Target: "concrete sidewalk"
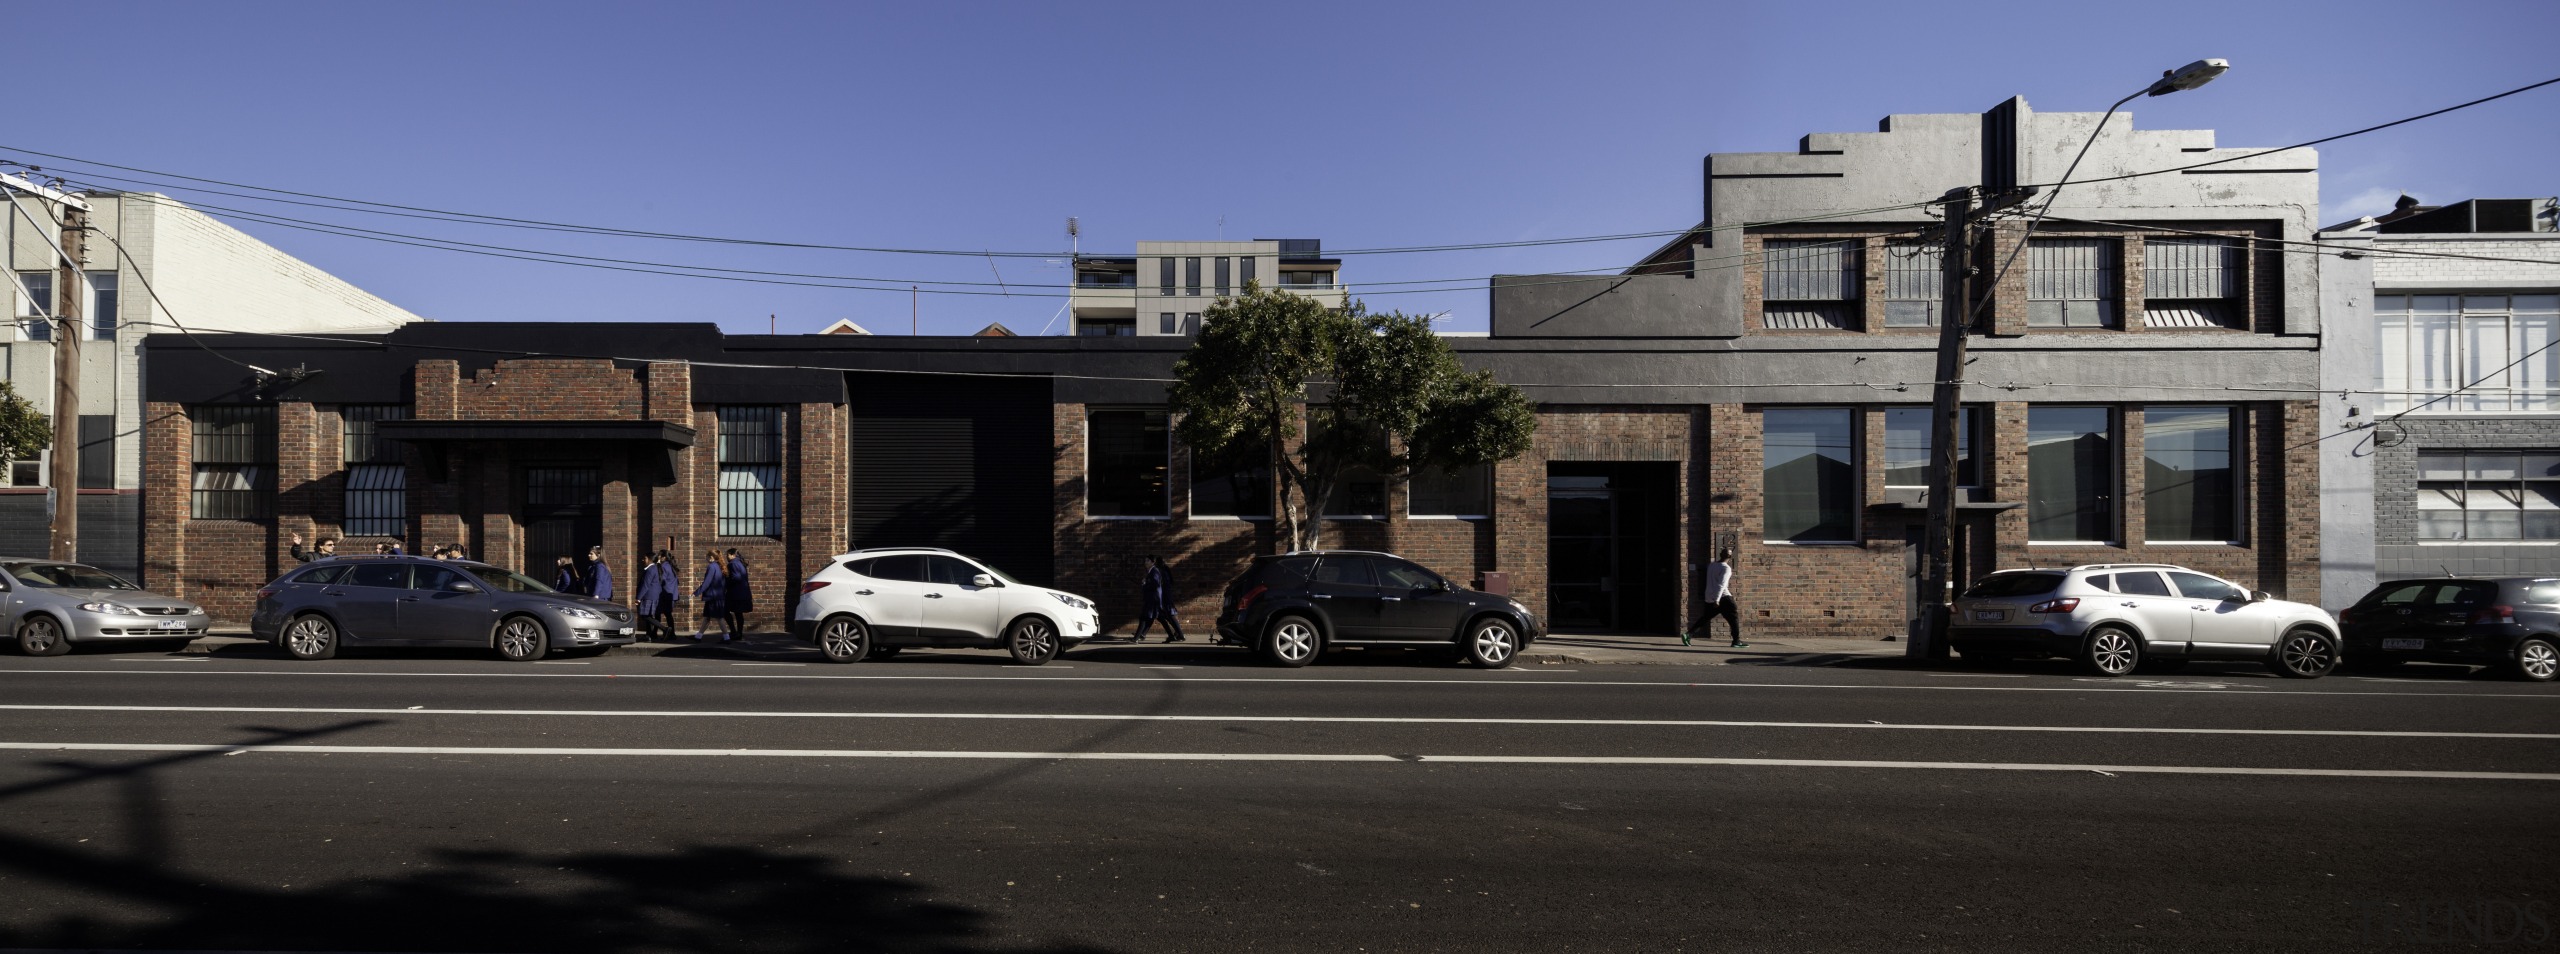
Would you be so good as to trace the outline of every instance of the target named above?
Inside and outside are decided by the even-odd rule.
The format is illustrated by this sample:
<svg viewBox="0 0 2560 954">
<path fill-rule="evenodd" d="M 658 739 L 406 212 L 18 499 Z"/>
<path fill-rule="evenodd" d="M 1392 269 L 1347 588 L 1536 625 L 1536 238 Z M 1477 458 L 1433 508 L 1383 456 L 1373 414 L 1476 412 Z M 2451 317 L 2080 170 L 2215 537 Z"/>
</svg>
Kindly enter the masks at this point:
<svg viewBox="0 0 2560 954">
<path fill-rule="evenodd" d="M 1537 641 L 1517 660 L 1519 665 L 1824 666 L 1858 663 L 1887 664 L 1902 657 L 1905 645 L 1898 641 L 1816 638 L 1778 638 L 1754 640 L 1744 648 L 1731 648 L 1721 641 L 1699 640 L 1687 647 L 1671 636 L 1559 634 Z M 782 633 L 755 633 L 730 642 L 708 641 L 643 642 L 609 648 L 600 655 L 808 662 L 822 659 L 813 646 Z M 1247 649 L 1193 640 L 1177 644 L 1128 642 L 1124 635 L 1089 641 L 1061 655 L 1060 659 L 1142 663 L 1211 662 L 1253 664 Z M 241 632 L 223 632 L 193 641 L 184 652 L 239 657 L 284 657 L 282 652 Z M 1002 655 L 1000 650 L 915 648 L 904 652 L 917 655 Z M 1397 653 L 1398 649 L 1369 649 L 1360 652 Z"/>
</svg>

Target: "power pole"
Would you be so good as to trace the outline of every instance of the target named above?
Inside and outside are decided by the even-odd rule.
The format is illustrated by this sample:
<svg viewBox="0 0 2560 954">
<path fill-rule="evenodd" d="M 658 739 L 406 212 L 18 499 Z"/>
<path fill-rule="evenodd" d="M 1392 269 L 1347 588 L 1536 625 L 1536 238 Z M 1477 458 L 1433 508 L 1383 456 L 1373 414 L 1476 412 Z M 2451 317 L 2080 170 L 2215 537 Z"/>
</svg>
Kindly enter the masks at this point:
<svg viewBox="0 0 2560 954">
<path fill-rule="evenodd" d="M 1923 579 L 1922 636 L 1905 648 L 1908 655 L 1942 659 L 1948 654 L 1946 609 L 1953 595 L 1953 540 L 1961 394 L 1970 322 L 1969 279 L 1972 273 L 1969 235 L 1974 203 L 1972 187 L 1953 189 L 1943 197 L 1945 220 L 1940 328 L 1931 417 L 1931 457 L 1927 491 L 1926 560 Z"/>
<path fill-rule="evenodd" d="M 88 228 L 88 209 L 73 204 L 67 208 L 60 244 L 61 258 L 56 282 L 59 324 L 55 332 L 55 382 L 53 406 L 54 436 L 48 497 L 51 504 L 50 559 L 67 562 L 77 561 L 80 392 L 80 346 L 83 330 L 85 235 Z"/>
</svg>

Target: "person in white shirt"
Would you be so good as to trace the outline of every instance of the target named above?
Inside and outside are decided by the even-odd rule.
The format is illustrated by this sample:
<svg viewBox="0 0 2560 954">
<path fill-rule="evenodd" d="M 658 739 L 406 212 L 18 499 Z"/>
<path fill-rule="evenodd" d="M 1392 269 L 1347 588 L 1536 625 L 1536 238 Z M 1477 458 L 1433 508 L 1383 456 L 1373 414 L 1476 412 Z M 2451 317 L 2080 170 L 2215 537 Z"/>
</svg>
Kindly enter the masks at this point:
<svg viewBox="0 0 2560 954">
<path fill-rule="evenodd" d="M 1739 614 L 1733 594 L 1734 570 L 1732 563 L 1734 552 L 1728 549 L 1718 553 L 1715 561 L 1704 568 L 1701 579 L 1705 611 L 1682 637 L 1683 646 L 1690 645 L 1693 636 L 1709 631 L 1713 620 L 1720 617 L 1727 621 L 1731 634 L 1731 648 L 1744 648 L 1750 645 L 1740 639 Z"/>
</svg>

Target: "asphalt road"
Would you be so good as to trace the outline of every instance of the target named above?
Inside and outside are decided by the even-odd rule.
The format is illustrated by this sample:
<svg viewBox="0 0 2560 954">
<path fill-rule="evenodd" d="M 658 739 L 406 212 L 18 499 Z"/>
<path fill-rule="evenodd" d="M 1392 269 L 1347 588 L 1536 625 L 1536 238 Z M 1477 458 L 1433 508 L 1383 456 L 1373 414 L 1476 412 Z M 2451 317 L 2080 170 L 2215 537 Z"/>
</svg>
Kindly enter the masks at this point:
<svg viewBox="0 0 2560 954">
<path fill-rule="evenodd" d="M 309 664 L 244 655 L 83 654 L 54 659 L 0 658 L 0 949 L 535 951 L 1726 951 L 2559 950 L 2560 687 L 2431 674 L 2289 682 L 2240 666 L 2153 678 L 2087 680 L 2055 667 L 1992 674 L 1849 667 L 1542 667 L 1486 672 L 1399 656 L 1291 671 L 1253 667 L 1227 653 L 1169 653 L 1022 668 L 985 654 L 920 654 L 850 667 L 621 656 L 518 666 L 459 654 L 375 656 Z"/>
</svg>

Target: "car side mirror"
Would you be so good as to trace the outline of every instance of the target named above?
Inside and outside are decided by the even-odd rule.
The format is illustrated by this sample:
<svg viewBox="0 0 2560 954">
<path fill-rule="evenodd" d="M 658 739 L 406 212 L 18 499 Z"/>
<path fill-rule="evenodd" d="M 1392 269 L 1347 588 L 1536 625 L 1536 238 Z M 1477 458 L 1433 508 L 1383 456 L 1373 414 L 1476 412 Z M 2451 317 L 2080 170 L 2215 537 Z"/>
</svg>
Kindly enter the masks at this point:
<svg viewBox="0 0 2560 954">
<path fill-rule="evenodd" d="M 449 589 L 453 592 L 472 594 L 476 594 L 482 592 L 482 588 L 477 585 L 469 583 L 455 583 Z"/>
<path fill-rule="evenodd" d="M 2246 602 L 2261 602 L 2274 600 L 2274 597 L 2270 593 L 2260 590 L 2248 591 Z"/>
<path fill-rule="evenodd" d="M 971 579 L 971 585 L 982 588 L 989 588 L 998 586 L 997 581 L 989 574 L 982 573 L 973 575 Z"/>
</svg>

